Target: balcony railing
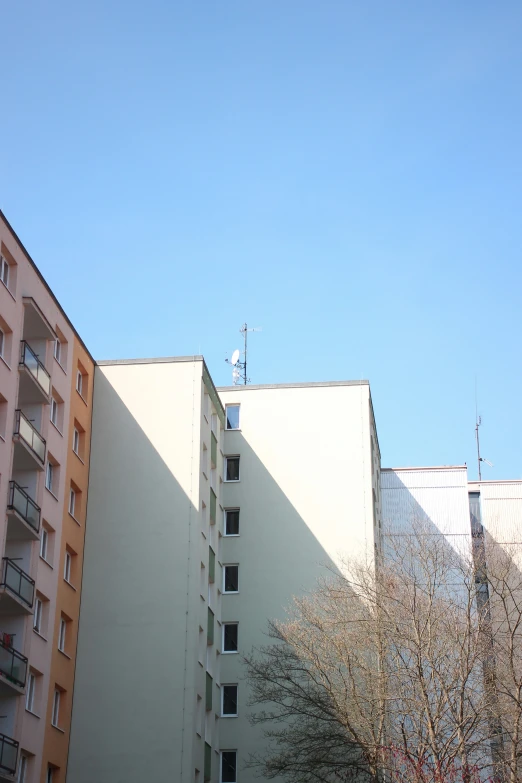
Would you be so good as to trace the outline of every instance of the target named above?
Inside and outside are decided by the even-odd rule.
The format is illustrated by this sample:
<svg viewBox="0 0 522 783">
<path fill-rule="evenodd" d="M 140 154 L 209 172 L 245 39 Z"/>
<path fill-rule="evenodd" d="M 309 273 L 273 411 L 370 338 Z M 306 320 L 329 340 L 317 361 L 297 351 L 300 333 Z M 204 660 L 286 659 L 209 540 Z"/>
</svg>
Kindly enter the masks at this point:
<svg viewBox="0 0 522 783">
<path fill-rule="evenodd" d="M 26 368 L 46 394 L 49 395 L 51 386 L 51 380 L 50 375 L 41 361 L 25 340 L 21 340 L 21 353 L 20 364 L 25 366 Z"/>
<path fill-rule="evenodd" d="M 40 525 L 41 509 L 29 496 L 25 490 L 14 481 L 9 481 L 8 510 L 14 510 L 34 529 L 36 533 L 39 533 Z"/>
<path fill-rule="evenodd" d="M 22 688 L 25 687 L 27 672 L 28 659 L 12 647 L 8 645 L 0 638 L 0 673 L 10 681 Z"/>
<path fill-rule="evenodd" d="M 18 753 L 19 743 L 11 738 L 3 734 L 0 734 L 0 772 L 6 772 L 9 774 L 14 776 L 16 774 Z"/>
<path fill-rule="evenodd" d="M 11 559 L 5 557 L 2 558 L 3 564 L 1 587 L 7 588 L 26 604 L 30 608 L 32 608 L 34 599 L 35 581 L 30 577 Z"/>
<path fill-rule="evenodd" d="M 31 422 L 20 409 L 15 411 L 15 426 L 14 435 L 18 435 L 29 447 L 43 464 L 45 461 L 45 456 L 46 442 Z"/>
</svg>

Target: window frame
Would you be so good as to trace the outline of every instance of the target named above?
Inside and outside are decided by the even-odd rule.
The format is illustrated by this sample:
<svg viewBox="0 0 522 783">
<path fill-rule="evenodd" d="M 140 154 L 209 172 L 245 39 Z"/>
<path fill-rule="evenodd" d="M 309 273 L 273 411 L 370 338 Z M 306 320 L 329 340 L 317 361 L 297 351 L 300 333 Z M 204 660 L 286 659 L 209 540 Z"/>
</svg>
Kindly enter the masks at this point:
<svg viewBox="0 0 522 783">
<path fill-rule="evenodd" d="M 238 537 L 240 534 L 240 508 L 233 507 L 231 508 L 225 508 L 224 511 L 225 518 L 224 519 L 224 524 L 223 529 L 224 533 L 224 537 Z M 227 533 L 227 516 L 228 512 L 235 512 L 238 511 L 238 521 L 237 525 L 238 531 L 237 533 Z"/>
<path fill-rule="evenodd" d="M 48 459 L 47 463 L 45 479 L 45 486 L 47 490 L 54 494 L 53 489 L 53 481 L 54 465 Z"/>
<path fill-rule="evenodd" d="M 4 330 L 0 327 L 0 358 L 4 359 L 4 347 L 5 349 L 6 338 Z"/>
<path fill-rule="evenodd" d="M 53 425 L 58 429 L 58 407 L 59 403 L 54 396 L 51 396 L 50 411 L 50 420 Z"/>
<path fill-rule="evenodd" d="M 22 752 L 20 755 L 20 763 L 18 771 L 17 783 L 26 783 L 26 779 L 29 762 L 29 757 Z"/>
<path fill-rule="evenodd" d="M 239 633 L 237 629 L 236 643 L 237 649 L 233 650 L 225 650 L 225 634 L 227 626 L 235 626 L 238 630 L 239 622 L 222 622 L 222 636 L 221 653 L 226 655 L 231 654 L 238 654 L 239 650 Z"/>
<path fill-rule="evenodd" d="M 73 427 L 73 441 L 72 448 L 74 453 L 78 456 L 79 456 L 80 446 L 80 434 L 79 430 L 75 427 Z"/>
<path fill-rule="evenodd" d="M 77 367 L 76 385 L 76 389 L 79 394 L 83 397 L 83 375 L 80 369 L 78 368 Z"/>
<path fill-rule="evenodd" d="M 237 431 L 241 429 L 241 422 L 240 418 L 241 414 L 240 415 L 241 403 L 230 403 L 225 405 L 225 431 Z M 238 427 L 228 427 L 228 418 L 227 409 L 229 408 L 238 408 L 238 417 L 237 415 L 238 423 Z"/>
<path fill-rule="evenodd" d="M 52 709 L 51 720 L 51 725 L 56 728 L 59 728 L 60 706 L 61 697 L 61 693 L 59 689 L 55 687 L 53 697 Z"/>
<path fill-rule="evenodd" d="M 42 598 L 36 597 L 35 602 L 34 618 L 33 623 L 33 628 L 38 634 L 42 635 L 43 604 Z"/>
<path fill-rule="evenodd" d="M 47 553 L 49 537 L 49 532 L 46 528 L 42 526 L 41 532 L 40 547 L 40 556 L 44 561 L 48 562 L 47 557 Z"/>
<path fill-rule="evenodd" d="M 0 280 L 4 285 L 10 292 L 9 284 L 10 272 L 10 266 L 5 257 L 6 256 L 0 255 Z M 8 270 L 7 271 L 6 279 L 4 281 L 4 270 Z"/>
<path fill-rule="evenodd" d="M 53 355 L 56 360 L 61 366 L 61 353 L 62 345 L 61 340 L 57 337 L 55 341 Z"/>
<path fill-rule="evenodd" d="M 74 518 L 75 518 L 76 496 L 76 491 L 72 488 L 74 487 L 70 487 L 69 497 L 68 510 L 69 514 Z"/>
<path fill-rule="evenodd" d="M 241 479 L 240 458 L 240 454 L 233 454 L 229 455 L 225 455 L 224 460 L 225 460 L 224 471 L 224 483 L 239 483 Z M 228 460 L 237 459 L 238 463 L 238 479 L 227 479 Z"/>
<path fill-rule="evenodd" d="M 221 685 L 221 713 L 220 717 L 227 718 L 238 718 L 238 683 L 227 683 Z M 236 698 L 236 713 L 225 713 L 224 709 L 225 695 L 225 688 L 235 688 Z"/>
<path fill-rule="evenodd" d="M 237 783 L 237 750 L 233 749 L 220 750 L 220 764 L 219 777 L 220 783 Z M 223 757 L 225 753 L 233 753 L 235 758 L 235 781 L 225 781 L 223 777 Z"/>
<path fill-rule="evenodd" d="M 28 676 L 25 709 L 34 714 L 34 703 L 36 687 L 36 675 L 30 671 Z"/>
<path fill-rule="evenodd" d="M 72 584 L 70 580 L 72 567 L 72 554 L 67 550 L 65 551 L 64 566 L 64 579 L 68 584 Z"/>
<path fill-rule="evenodd" d="M 66 637 L 67 622 L 63 617 L 60 617 L 58 640 L 58 650 L 63 653 L 65 653 Z"/>
<path fill-rule="evenodd" d="M 233 595 L 239 593 L 239 563 L 228 563 L 223 565 L 222 570 L 223 576 L 222 593 L 228 595 Z M 226 590 L 226 572 L 227 568 L 237 568 L 237 590 Z"/>
</svg>

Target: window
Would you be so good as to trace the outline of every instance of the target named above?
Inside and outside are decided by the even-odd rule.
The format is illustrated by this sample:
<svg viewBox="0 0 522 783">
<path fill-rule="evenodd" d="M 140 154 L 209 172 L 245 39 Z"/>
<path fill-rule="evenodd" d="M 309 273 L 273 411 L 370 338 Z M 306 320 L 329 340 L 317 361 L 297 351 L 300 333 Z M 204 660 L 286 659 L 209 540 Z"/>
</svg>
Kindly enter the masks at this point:
<svg viewBox="0 0 522 783">
<path fill-rule="evenodd" d="M 36 684 L 36 678 L 34 673 L 30 672 L 28 677 L 26 697 L 26 709 L 31 712 L 35 711 L 34 710 L 34 703 Z"/>
<path fill-rule="evenodd" d="M 239 481 L 239 470 L 240 456 L 230 456 L 225 458 L 225 481 L 230 482 L 235 481 Z"/>
<path fill-rule="evenodd" d="M 225 509 L 225 536 L 235 536 L 239 535 L 239 519 L 240 509 Z"/>
<path fill-rule="evenodd" d="M 2 329 L 0 329 L 0 357 L 2 357 L 3 359 L 4 353 L 5 336 Z"/>
<path fill-rule="evenodd" d="M 238 573 L 239 565 L 225 565 L 223 570 L 224 578 L 223 593 L 238 593 Z"/>
<path fill-rule="evenodd" d="M 43 606 L 42 602 L 40 598 L 36 598 L 35 605 L 33 620 L 33 627 L 38 633 L 42 633 L 42 620 Z"/>
<path fill-rule="evenodd" d="M 238 623 L 223 623 L 223 653 L 238 653 Z"/>
<path fill-rule="evenodd" d="M 57 338 L 54 345 L 54 356 L 58 363 L 61 363 L 61 359 L 62 345 L 61 340 Z"/>
<path fill-rule="evenodd" d="M 237 783 L 237 751 L 233 750 L 221 751 L 221 772 L 220 783 Z"/>
<path fill-rule="evenodd" d="M 0 279 L 7 288 L 9 287 L 9 265 L 6 259 L 2 256 L 0 256 Z"/>
<path fill-rule="evenodd" d="M 61 696 L 59 689 L 55 689 L 53 699 L 52 711 L 52 715 L 51 722 L 53 726 L 58 727 L 59 725 L 60 698 Z"/>
<path fill-rule="evenodd" d="M 47 770 L 46 783 L 53 783 L 54 779 L 54 768 L 49 766 L 48 766 Z"/>
<path fill-rule="evenodd" d="M 56 426 L 58 426 L 58 401 L 53 397 L 51 398 L 50 415 L 50 419 L 52 423 Z"/>
<path fill-rule="evenodd" d="M 64 579 L 70 583 L 71 575 L 72 556 L 71 556 L 70 552 L 66 551 L 65 553 L 64 570 Z"/>
<path fill-rule="evenodd" d="M 222 717 L 237 717 L 238 713 L 238 687 L 237 683 L 232 685 L 222 685 Z"/>
<path fill-rule="evenodd" d="M 61 652 L 65 652 L 66 632 L 66 626 L 67 624 L 65 619 L 62 616 L 60 619 L 59 631 L 58 642 L 58 648 Z"/>
<path fill-rule="evenodd" d="M 76 384 L 76 388 L 80 395 L 82 395 L 83 389 L 83 376 L 80 370 L 78 368 L 77 373 Z"/>
<path fill-rule="evenodd" d="M 75 512 L 76 498 L 76 493 L 74 489 L 70 488 L 69 503 L 69 513 L 74 517 Z"/>
<path fill-rule="evenodd" d="M 46 471 L 45 486 L 49 491 L 53 492 L 54 472 L 54 465 L 48 461 Z"/>
<path fill-rule="evenodd" d="M 226 405 L 225 409 L 226 411 L 226 430 L 235 430 L 239 429 L 239 422 L 240 404 L 234 404 L 232 405 Z"/>
<path fill-rule="evenodd" d="M 20 762 L 17 783 L 26 783 L 28 767 L 28 757 L 22 754 L 20 757 Z"/>
<path fill-rule="evenodd" d="M 40 547 L 40 556 L 45 560 L 47 560 L 48 538 L 49 536 L 47 529 L 42 528 L 41 534 Z"/>
<path fill-rule="evenodd" d="M 78 456 L 79 454 L 80 440 L 80 435 L 79 431 L 75 428 L 73 430 L 73 450 Z"/>
</svg>

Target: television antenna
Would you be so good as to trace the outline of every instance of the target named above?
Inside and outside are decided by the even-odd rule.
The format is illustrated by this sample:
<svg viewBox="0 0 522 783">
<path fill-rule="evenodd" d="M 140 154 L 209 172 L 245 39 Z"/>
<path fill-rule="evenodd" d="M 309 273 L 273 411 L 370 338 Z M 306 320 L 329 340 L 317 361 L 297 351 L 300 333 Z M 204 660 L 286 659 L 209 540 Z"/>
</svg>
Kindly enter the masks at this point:
<svg viewBox="0 0 522 783">
<path fill-rule="evenodd" d="M 481 482 L 481 463 L 484 463 L 491 467 L 494 467 L 493 463 L 486 459 L 481 456 L 480 452 L 479 429 L 482 423 L 482 418 L 477 413 L 475 430 L 476 436 L 477 451 L 478 471 L 478 477 Z"/>
<path fill-rule="evenodd" d="M 226 362 L 232 366 L 232 376 L 234 385 L 248 384 L 250 380 L 247 375 L 247 336 L 248 332 L 259 332 L 263 329 L 259 327 L 252 327 L 248 328 L 246 321 L 239 331 L 243 335 L 244 343 L 244 349 L 242 352 L 238 349 L 234 350 L 231 359 L 225 359 Z M 242 356 L 242 362 L 240 360 Z"/>
</svg>

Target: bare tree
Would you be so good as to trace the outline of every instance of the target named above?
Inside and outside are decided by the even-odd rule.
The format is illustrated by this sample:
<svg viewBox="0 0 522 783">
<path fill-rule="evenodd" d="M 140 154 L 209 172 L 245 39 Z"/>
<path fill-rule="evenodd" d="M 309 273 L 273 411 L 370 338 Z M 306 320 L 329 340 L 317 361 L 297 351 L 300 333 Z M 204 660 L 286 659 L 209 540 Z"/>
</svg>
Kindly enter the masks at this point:
<svg viewBox="0 0 522 783">
<path fill-rule="evenodd" d="M 355 779 L 376 783 L 385 777 L 404 783 L 473 783 L 480 776 L 483 781 L 491 769 L 491 713 L 495 708 L 491 689 L 484 687 L 484 659 L 491 636 L 484 627 L 486 614 L 476 601 L 476 568 L 467 538 L 459 548 L 442 535 L 435 535 L 419 522 L 408 535 L 394 535 L 387 537 L 385 556 L 376 567 L 347 561 L 342 573 L 323 580 L 312 594 L 294 600 L 288 621 L 269 624 L 270 643 L 246 656 L 247 674 L 251 687 L 252 723 L 264 726 L 269 752 L 251 760 L 268 779 L 281 775 L 292 783 L 334 783 Z"/>
</svg>

